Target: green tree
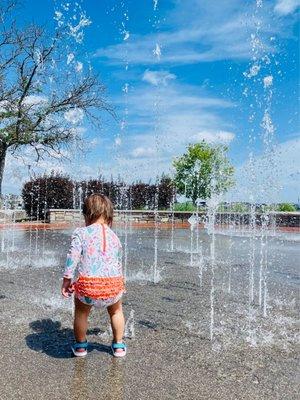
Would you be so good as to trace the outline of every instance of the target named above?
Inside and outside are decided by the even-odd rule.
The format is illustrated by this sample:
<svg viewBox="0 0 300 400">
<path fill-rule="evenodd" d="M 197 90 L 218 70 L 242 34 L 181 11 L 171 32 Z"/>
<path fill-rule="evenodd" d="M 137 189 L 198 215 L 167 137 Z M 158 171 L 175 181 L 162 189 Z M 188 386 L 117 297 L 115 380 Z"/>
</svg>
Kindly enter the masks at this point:
<svg viewBox="0 0 300 400">
<path fill-rule="evenodd" d="M 179 194 L 183 194 L 192 200 L 195 205 L 197 198 L 206 199 L 210 198 L 213 193 L 218 194 L 226 192 L 234 183 L 233 177 L 234 169 L 230 163 L 227 154 L 228 148 L 223 145 L 211 145 L 203 141 L 199 143 L 189 145 L 186 152 L 182 156 L 175 159 L 173 163 L 176 171 L 174 181 Z"/>
</svg>

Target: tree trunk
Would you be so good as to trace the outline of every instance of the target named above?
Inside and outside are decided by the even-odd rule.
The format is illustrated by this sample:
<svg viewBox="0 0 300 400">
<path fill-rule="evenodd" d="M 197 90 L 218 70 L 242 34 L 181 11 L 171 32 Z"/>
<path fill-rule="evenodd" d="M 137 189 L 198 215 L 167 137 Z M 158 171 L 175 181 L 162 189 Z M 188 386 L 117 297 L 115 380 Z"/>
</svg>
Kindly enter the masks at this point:
<svg viewBox="0 0 300 400">
<path fill-rule="evenodd" d="M 6 156 L 7 150 L 7 145 L 2 143 L 0 143 L 0 198 L 2 195 L 2 182 L 4 173 L 5 163 Z"/>
</svg>

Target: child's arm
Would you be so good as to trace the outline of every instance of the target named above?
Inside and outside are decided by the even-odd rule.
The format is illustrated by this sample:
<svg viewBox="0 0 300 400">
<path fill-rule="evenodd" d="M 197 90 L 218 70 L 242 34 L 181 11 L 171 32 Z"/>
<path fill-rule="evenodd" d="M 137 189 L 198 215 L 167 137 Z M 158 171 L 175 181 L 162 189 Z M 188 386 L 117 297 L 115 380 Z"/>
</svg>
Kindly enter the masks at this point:
<svg viewBox="0 0 300 400">
<path fill-rule="evenodd" d="M 64 297 L 69 297 L 73 291 L 72 286 L 72 280 L 74 277 L 77 265 L 80 259 L 82 252 L 82 243 L 79 235 L 77 230 L 75 230 L 72 236 L 72 239 L 69 251 L 67 255 L 63 278 L 63 282 L 61 292 Z"/>
<path fill-rule="evenodd" d="M 63 277 L 63 281 L 61 289 L 61 292 L 62 296 L 67 298 L 71 296 L 74 290 L 73 289 L 72 282 L 71 284 L 71 279 Z"/>
</svg>

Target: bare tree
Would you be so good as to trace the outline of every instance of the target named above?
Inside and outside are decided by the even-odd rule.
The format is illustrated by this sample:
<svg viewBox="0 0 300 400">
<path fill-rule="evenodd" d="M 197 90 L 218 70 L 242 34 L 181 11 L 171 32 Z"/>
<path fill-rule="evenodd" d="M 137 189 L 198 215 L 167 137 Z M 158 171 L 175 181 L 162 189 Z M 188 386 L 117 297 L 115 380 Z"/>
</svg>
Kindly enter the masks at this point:
<svg viewBox="0 0 300 400">
<path fill-rule="evenodd" d="M 14 0 L 0 0 L 0 20 L 1 24 L 0 33 L 0 195 L 7 151 L 16 154 L 25 146 L 30 146 L 35 152 L 37 161 L 45 156 L 61 156 L 68 145 L 81 138 L 80 132 L 76 127 L 76 122 L 85 117 L 97 125 L 99 121 L 99 109 L 113 113 L 111 108 L 104 99 L 104 87 L 97 76 L 88 67 L 87 72 L 72 70 L 67 63 L 67 58 L 65 42 L 67 32 L 65 27 L 56 30 L 53 38 L 49 37 L 49 32 L 44 28 L 34 24 L 20 30 L 12 16 L 16 4 Z"/>
</svg>

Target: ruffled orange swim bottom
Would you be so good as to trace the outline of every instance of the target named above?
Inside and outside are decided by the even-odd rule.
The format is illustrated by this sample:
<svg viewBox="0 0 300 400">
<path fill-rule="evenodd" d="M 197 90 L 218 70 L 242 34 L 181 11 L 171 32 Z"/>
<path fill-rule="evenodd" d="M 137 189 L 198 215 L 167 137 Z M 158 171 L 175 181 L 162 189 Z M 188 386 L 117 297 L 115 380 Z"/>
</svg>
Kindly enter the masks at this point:
<svg viewBox="0 0 300 400">
<path fill-rule="evenodd" d="M 74 283 L 74 287 L 75 293 L 79 295 L 79 296 L 88 297 L 95 300 L 108 299 L 116 296 L 125 290 L 124 280 L 123 276 L 109 277 L 97 277 L 79 276 L 78 280 Z"/>
</svg>

